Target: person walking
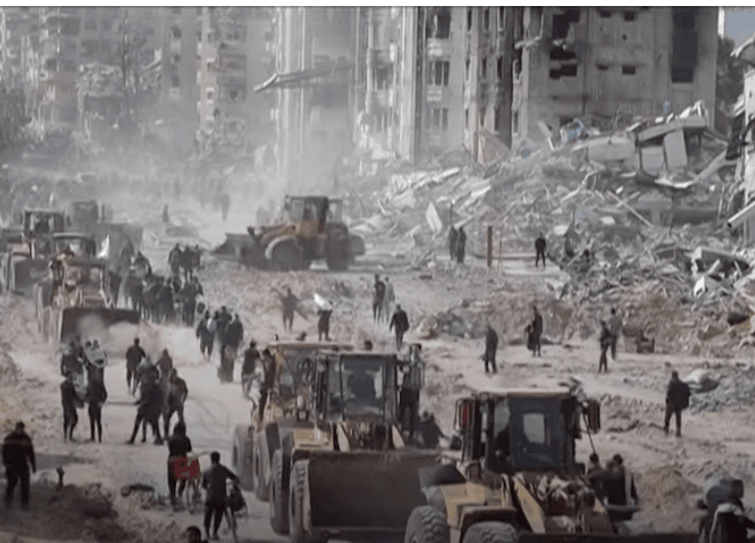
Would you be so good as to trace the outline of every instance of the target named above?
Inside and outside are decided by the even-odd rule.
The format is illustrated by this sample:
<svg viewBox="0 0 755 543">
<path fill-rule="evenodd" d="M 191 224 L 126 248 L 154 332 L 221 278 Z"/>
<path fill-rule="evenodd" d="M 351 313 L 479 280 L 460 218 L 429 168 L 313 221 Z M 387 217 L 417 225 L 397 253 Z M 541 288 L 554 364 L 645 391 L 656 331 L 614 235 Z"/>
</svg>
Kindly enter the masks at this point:
<svg viewBox="0 0 755 543">
<path fill-rule="evenodd" d="M 602 320 L 600 322 L 601 328 L 601 332 L 599 340 L 601 351 L 598 372 L 599 374 L 603 369 L 607 374 L 607 352 L 611 343 L 611 333 L 606 322 Z"/>
<path fill-rule="evenodd" d="M 400 351 L 403 344 L 403 339 L 404 335 L 410 328 L 407 314 L 402 308 L 400 304 L 396 304 L 396 310 L 393 315 L 389 325 L 389 331 L 395 328 L 396 340 L 396 347 L 397 351 Z"/>
<path fill-rule="evenodd" d="M 264 417 L 264 412 L 268 396 L 272 390 L 275 382 L 276 366 L 275 358 L 267 347 L 262 351 L 262 358 L 263 380 L 260 387 L 260 401 L 258 409 L 259 420 L 262 421 Z"/>
<path fill-rule="evenodd" d="M 283 323 L 284 327 L 284 330 L 292 331 L 293 320 L 295 311 L 298 305 L 298 298 L 292 294 L 290 287 L 286 287 L 287 294 L 283 297 L 279 292 L 278 294 L 281 301 Z"/>
<path fill-rule="evenodd" d="M 186 479 L 179 476 L 180 474 L 188 469 L 188 453 L 192 451 L 191 441 L 186 434 L 186 427 L 182 422 L 178 422 L 174 428 L 173 434 L 168 440 L 169 457 L 168 458 L 168 480 L 170 500 L 172 505 L 176 505 L 177 497 L 181 498 L 186 486 Z M 178 493 L 175 491 L 178 484 Z"/>
<path fill-rule="evenodd" d="M 542 232 L 540 232 L 535 242 L 536 256 L 536 267 L 537 269 L 540 260 L 542 257 L 543 267 L 545 270 L 546 264 L 546 258 L 545 254 L 546 250 L 546 240 Z"/>
<path fill-rule="evenodd" d="M 101 419 L 102 405 L 107 401 L 107 393 L 103 380 L 96 378 L 89 381 L 87 396 L 88 406 L 88 412 L 90 424 L 91 440 L 93 443 L 95 440 L 95 428 L 97 431 L 98 441 L 102 443 L 102 424 Z"/>
<path fill-rule="evenodd" d="M 155 439 L 155 444 L 161 445 L 163 442 L 160 432 L 158 421 L 162 410 L 162 392 L 160 387 L 156 380 L 150 380 L 145 382 L 142 386 L 141 396 L 137 404 L 138 408 L 132 434 L 127 444 L 133 444 L 141 424 L 146 421 L 152 428 Z M 144 429 L 142 443 L 146 442 L 146 429 Z"/>
<path fill-rule="evenodd" d="M 202 485 L 207 491 L 205 506 L 204 526 L 208 540 L 218 540 L 218 530 L 224 514 L 227 499 L 226 488 L 226 480 L 231 479 L 238 482 L 238 477 L 226 467 L 220 463 L 220 453 L 215 451 L 210 454 L 211 462 L 211 466 L 203 475 Z M 213 529 L 211 537 L 210 532 L 211 524 Z"/>
<path fill-rule="evenodd" d="M 21 490 L 21 503 L 23 509 L 29 509 L 30 493 L 30 482 L 29 465 L 31 465 L 32 472 L 36 474 L 36 462 L 34 450 L 31 439 L 24 431 L 25 427 L 24 423 L 20 421 L 15 424 L 15 430 L 5 437 L 3 447 L 2 456 L 6 471 L 7 485 L 4 499 L 5 507 L 10 509 L 16 485 L 20 482 Z"/>
<path fill-rule="evenodd" d="M 451 225 L 448 236 L 448 240 L 450 259 L 451 262 L 457 260 L 457 250 L 458 238 L 459 234 L 454 225 Z"/>
<path fill-rule="evenodd" d="M 104 370 L 108 363 L 106 351 L 99 345 L 97 338 L 92 343 L 91 348 L 87 354 L 87 372 L 89 380 L 96 379 L 104 382 Z"/>
<path fill-rule="evenodd" d="M 212 319 L 211 318 L 209 310 L 206 310 L 202 318 L 199 322 L 196 329 L 196 335 L 200 341 L 200 351 L 205 359 L 211 358 L 213 347 L 213 334 L 209 329 L 209 324 Z"/>
<path fill-rule="evenodd" d="M 385 283 L 381 281 L 379 275 L 375 274 L 375 278 L 373 298 L 373 320 L 377 323 L 381 322 L 382 314 L 382 310 L 386 289 Z"/>
<path fill-rule="evenodd" d="M 533 305 L 533 315 L 531 323 L 532 329 L 532 346 L 533 356 L 541 356 L 541 338 L 543 327 L 542 317 L 538 311 L 537 307 Z"/>
<path fill-rule="evenodd" d="M 664 420 L 664 432 L 668 435 L 671 416 L 675 414 L 676 424 L 676 436 L 681 438 L 681 427 L 682 411 L 689 406 L 689 397 L 691 392 L 689 386 L 679 379 L 678 371 L 672 371 L 671 378 L 667 387 L 666 402 L 666 406 Z"/>
<path fill-rule="evenodd" d="M 463 227 L 459 227 L 458 237 L 456 251 L 457 256 L 457 260 L 460 264 L 464 264 L 465 254 L 465 249 L 466 241 L 467 237 Z"/>
<path fill-rule="evenodd" d="M 322 341 L 323 335 L 325 338 L 325 342 L 330 341 L 329 334 L 329 323 L 333 310 L 332 308 L 325 309 L 323 308 L 318 308 L 318 341 Z"/>
<path fill-rule="evenodd" d="M 388 277 L 386 276 L 384 281 L 385 287 L 385 291 L 383 303 L 383 308 L 382 313 L 386 316 L 392 313 L 393 309 L 393 305 L 395 301 L 395 294 L 393 284 L 390 282 Z"/>
<path fill-rule="evenodd" d="M 157 368 L 159 371 L 159 381 L 162 387 L 164 388 L 170 376 L 173 369 L 173 362 L 172 358 L 169 353 L 167 348 L 162 351 L 161 355 L 156 364 Z"/>
<path fill-rule="evenodd" d="M 611 316 L 608 322 L 608 328 L 611 335 L 610 342 L 610 347 L 612 359 L 615 363 L 616 359 L 616 351 L 618 338 L 621 333 L 623 324 L 621 317 L 617 314 L 616 309 L 612 307 L 610 311 Z"/>
<path fill-rule="evenodd" d="M 498 335 L 489 323 L 486 328 L 485 351 L 483 358 L 485 365 L 485 373 L 489 373 L 489 366 L 492 366 L 492 372 L 497 374 L 497 370 L 495 358 L 498 344 Z"/>
<path fill-rule="evenodd" d="M 249 398 L 250 391 L 254 377 L 257 368 L 257 364 L 261 357 L 259 352 L 256 347 L 257 343 L 253 340 L 251 340 L 248 348 L 244 352 L 244 356 L 241 373 L 242 391 L 245 397 Z"/>
<path fill-rule="evenodd" d="M 140 345 L 140 340 L 137 336 L 132 344 L 127 350 L 125 355 L 127 372 L 127 384 L 129 392 L 132 396 L 135 394 L 137 386 L 137 371 L 142 361 L 147 355 Z"/>
<path fill-rule="evenodd" d="M 78 421 L 77 408 L 83 406 L 83 404 L 77 395 L 72 378 L 71 374 L 66 374 L 65 378 L 61 386 L 61 398 L 63 410 L 64 434 L 64 442 L 68 440 L 73 441 L 73 432 Z"/>
</svg>

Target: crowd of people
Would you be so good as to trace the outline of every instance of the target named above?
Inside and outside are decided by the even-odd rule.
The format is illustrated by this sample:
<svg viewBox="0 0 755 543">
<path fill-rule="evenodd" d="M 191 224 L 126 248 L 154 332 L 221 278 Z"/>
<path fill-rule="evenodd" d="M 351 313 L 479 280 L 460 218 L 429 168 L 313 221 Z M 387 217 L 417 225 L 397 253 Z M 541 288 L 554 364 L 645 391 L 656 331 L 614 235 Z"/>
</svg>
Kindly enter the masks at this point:
<svg viewBox="0 0 755 543">
<path fill-rule="evenodd" d="M 232 382 L 236 357 L 244 338 L 244 328 L 238 313 L 232 315 L 224 304 L 219 310 L 212 311 L 209 307 L 205 309 L 195 328 L 196 336 L 199 340 L 200 350 L 206 360 L 211 360 L 213 352 L 218 352 L 219 360 L 218 376 L 222 382 Z"/>
</svg>

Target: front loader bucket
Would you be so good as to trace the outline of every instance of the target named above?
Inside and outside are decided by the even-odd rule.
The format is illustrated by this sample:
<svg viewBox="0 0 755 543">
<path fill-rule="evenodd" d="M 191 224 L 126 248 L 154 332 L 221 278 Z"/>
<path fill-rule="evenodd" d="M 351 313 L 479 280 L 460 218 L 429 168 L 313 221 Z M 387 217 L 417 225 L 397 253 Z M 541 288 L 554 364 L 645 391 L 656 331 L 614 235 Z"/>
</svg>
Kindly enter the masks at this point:
<svg viewBox="0 0 755 543">
<path fill-rule="evenodd" d="M 134 310 L 110 308 L 71 307 L 62 309 L 60 328 L 60 341 L 65 342 L 73 336 L 79 334 L 84 338 L 102 335 L 107 329 L 116 324 L 123 323 L 138 325 L 140 321 L 139 312 Z"/>
<path fill-rule="evenodd" d="M 236 261 L 262 268 L 266 268 L 266 261 L 262 247 L 254 241 L 252 237 L 248 234 L 240 234 L 226 233 L 226 240 L 219 246 L 212 251 L 213 255 L 220 259 Z"/>
<path fill-rule="evenodd" d="M 369 451 L 349 452 L 327 451 L 316 451 L 309 456 L 309 487 L 312 524 L 314 528 L 332 531 L 404 531 L 409 517 L 414 508 L 424 504 L 418 477 L 418 469 L 436 463 L 437 454 L 408 451 L 375 452 Z"/>
<path fill-rule="evenodd" d="M 518 538 L 518 543 L 698 543 L 698 534 L 694 533 L 661 533 L 643 534 L 627 536 L 620 535 L 576 534 L 560 534 L 556 533 L 546 534 L 541 534 L 521 533 Z"/>
</svg>

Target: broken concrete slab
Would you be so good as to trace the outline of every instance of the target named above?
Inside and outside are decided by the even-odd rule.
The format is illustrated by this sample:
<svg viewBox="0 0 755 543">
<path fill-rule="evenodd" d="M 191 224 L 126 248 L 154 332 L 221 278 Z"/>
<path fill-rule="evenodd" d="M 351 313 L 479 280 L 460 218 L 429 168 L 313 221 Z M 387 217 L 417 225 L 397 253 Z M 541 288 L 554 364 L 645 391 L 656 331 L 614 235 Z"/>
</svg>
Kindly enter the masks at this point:
<svg viewBox="0 0 755 543">
<path fill-rule="evenodd" d="M 640 149 L 640 162 L 642 170 L 652 175 L 656 175 L 660 172 L 664 165 L 665 159 L 664 154 L 664 150 L 662 146 L 650 146 L 648 147 L 644 147 Z"/>
<path fill-rule="evenodd" d="M 670 169 L 682 168 L 686 166 L 688 162 L 685 144 L 684 135 L 682 131 L 675 131 L 664 135 L 663 144 L 665 155 L 666 166 Z"/>
</svg>

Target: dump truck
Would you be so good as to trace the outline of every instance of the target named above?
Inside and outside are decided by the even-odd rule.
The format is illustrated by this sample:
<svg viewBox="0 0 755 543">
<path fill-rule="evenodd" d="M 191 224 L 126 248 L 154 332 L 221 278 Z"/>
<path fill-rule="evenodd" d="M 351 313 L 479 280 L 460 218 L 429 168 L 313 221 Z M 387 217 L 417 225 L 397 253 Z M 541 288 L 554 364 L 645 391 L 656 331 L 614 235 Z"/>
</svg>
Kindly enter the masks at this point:
<svg viewBox="0 0 755 543">
<path fill-rule="evenodd" d="M 276 531 L 289 533 L 293 543 L 324 542 L 330 538 L 379 540 L 400 539 L 412 510 L 424 503 L 418 479 L 418 471 L 439 461 L 438 451 L 417 450 L 407 446 L 399 422 L 399 401 L 401 374 L 418 370 L 419 365 L 396 354 L 369 352 L 319 353 L 307 374 L 311 389 L 308 409 L 314 428 L 301 431 L 301 439 L 284 440 L 282 448 L 273 454 L 270 494 L 272 524 Z"/>
<path fill-rule="evenodd" d="M 280 223 L 257 228 L 249 227 L 247 234 L 235 234 L 227 233 L 225 242 L 214 250 L 212 254 L 221 259 L 229 259 L 257 268 L 283 271 L 308 269 L 315 260 L 325 260 L 330 270 L 346 270 L 356 257 L 366 253 L 363 237 L 349 233 L 348 228 L 342 221 L 343 200 L 319 196 L 294 196 L 286 195 L 284 202 L 283 218 Z"/>
<path fill-rule="evenodd" d="M 114 308 L 109 295 L 109 277 L 107 264 L 104 260 L 79 256 L 59 257 L 60 265 L 54 273 L 58 275 L 51 280 L 49 303 L 47 304 L 41 288 L 38 292 L 37 303 L 37 311 L 40 331 L 49 341 L 66 343 L 73 337 L 79 334 L 83 337 L 100 336 L 105 333 L 109 327 L 117 323 L 139 324 L 140 318 L 138 311 Z"/>
<path fill-rule="evenodd" d="M 273 354 L 276 368 L 273 389 L 270 393 L 261 418 L 256 404 L 251 410 L 251 424 L 237 426 L 235 430 L 232 454 L 232 464 L 235 472 L 239 475 L 242 488 L 255 491 L 257 498 L 262 501 L 268 501 L 271 476 L 270 469 L 273 453 L 280 448 L 283 438 L 301 428 L 313 428 L 314 424 L 309 418 L 304 406 L 296 406 L 297 398 L 308 394 L 309 389 L 305 381 L 304 369 L 310 365 L 315 353 L 322 351 L 352 350 L 353 346 L 348 344 L 309 342 L 274 342 L 265 346 Z"/>
<path fill-rule="evenodd" d="M 639 509 L 636 505 L 611 505 L 600 501 L 585 474 L 585 465 L 576 461 L 575 440 L 581 438 L 581 418 L 589 435 L 600 429 L 600 404 L 587 398 L 579 386 L 573 383 L 562 388 L 546 389 L 517 389 L 478 393 L 457 401 L 454 427 L 461 432 L 462 444 L 461 459 L 421 469 L 418 478 L 426 502 L 412 511 L 406 527 L 404 543 L 605 543 L 694 543 L 697 534 L 661 534 L 618 535 L 628 529 L 624 523 Z"/>
<path fill-rule="evenodd" d="M 4 290 L 15 292 L 24 295 L 32 295 L 35 283 L 44 277 L 49 260 L 54 254 L 54 249 L 52 237 L 56 232 L 62 232 L 65 228 L 65 218 L 63 212 L 51 209 L 25 209 L 23 213 L 23 221 L 21 226 L 5 229 L 3 237 L 6 241 L 6 250 L 2 257 L 2 263 L 0 267 L 0 278 Z"/>
</svg>

